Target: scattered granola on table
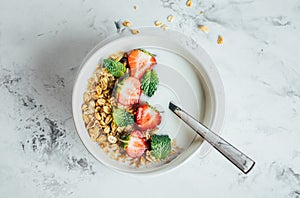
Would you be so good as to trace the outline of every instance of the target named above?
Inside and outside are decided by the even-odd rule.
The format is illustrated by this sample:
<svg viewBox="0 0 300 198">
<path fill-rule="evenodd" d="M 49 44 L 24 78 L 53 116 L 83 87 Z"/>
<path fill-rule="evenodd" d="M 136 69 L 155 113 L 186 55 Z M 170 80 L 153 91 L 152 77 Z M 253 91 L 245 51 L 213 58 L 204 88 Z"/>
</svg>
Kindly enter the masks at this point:
<svg viewBox="0 0 300 198">
<path fill-rule="evenodd" d="M 173 15 L 169 15 L 167 18 L 168 22 L 172 22 L 174 20 L 174 16 Z"/>
<path fill-rule="evenodd" d="M 122 22 L 123 26 L 128 27 L 131 25 L 131 22 L 127 20 L 123 22 L 123 24 Z"/>
<path fill-rule="evenodd" d="M 163 25 L 160 27 L 164 30 L 167 30 L 169 27 L 167 25 Z"/>
<path fill-rule="evenodd" d="M 220 35 L 219 35 L 217 40 L 217 44 L 222 45 L 220 44 L 224 44 L 224 40 L 222 36 Z"/>
<path fill-rule="evenodd" d="M 187 0 L 186 5 L 187 7 L 191 7 L 192 5 L 192 0 Z"/>
<path fill-rule="evenodd" d="M 207 26 L 201 25 L 199 27 L 200 30 L 206 33 L 210 32 L 209 31 L 209 28 Z"/>
<path fill-rule="evenodd" d="M 131 33 L 134 34 L 139 34 L 139 30 L 135 29 L 131 29 Z"/>
<path fill-rule="evenodd" d="M 162 22 L 157 20 L 154 22 L 155 26 L 159 27 L 162 26 Z"/>
<path fill-rule="evenodd" d="M 135 49 L 128 52 L 118 52 L 103 60 L 101 65 L 98 65 L 92 76 L 88 82 L 87 89 L 83 96 L 82 113 L 82 117 L 91 140 L 97 142 L 102 150 L 112 159 L 137 167 L 147 166 L 152 164 L 163 163 L 171 160 L 178 154 L 180 149 L 176 145 L 175 140 L 171 140 L 170 136 L 163 134 L 157 134 L 162 118 L 161 113 L 157 109 L 146 102 L 141 102 L 140 98 L 142 94 L 146 95 L 150 97 L 155 94 L 159 81 L 159 77 L 153 68 L 157 65 L 155 55 L 142 49 Z"/>
</svg>

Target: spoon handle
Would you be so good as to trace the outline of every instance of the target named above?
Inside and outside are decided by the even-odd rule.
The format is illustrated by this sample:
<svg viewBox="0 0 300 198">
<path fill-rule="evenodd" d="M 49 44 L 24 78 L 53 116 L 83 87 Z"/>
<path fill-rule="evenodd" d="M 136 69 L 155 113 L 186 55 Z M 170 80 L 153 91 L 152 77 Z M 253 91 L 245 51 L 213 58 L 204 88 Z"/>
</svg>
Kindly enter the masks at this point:
<svg viewBox="0 0 300 198">
<path fill-rule="evenodd" d="M 253 167 L 255 163 L 255 162 L 246 155 L 222 138 L 194 118 L 183 110 L 171 102 L 169 104 L 169 109 L 171 110 L 188 125 L 193 129 L 204 139 L 208 142 L 224 156 L 236 166 L 244 173 L 247 174 Z"/>
</svg>

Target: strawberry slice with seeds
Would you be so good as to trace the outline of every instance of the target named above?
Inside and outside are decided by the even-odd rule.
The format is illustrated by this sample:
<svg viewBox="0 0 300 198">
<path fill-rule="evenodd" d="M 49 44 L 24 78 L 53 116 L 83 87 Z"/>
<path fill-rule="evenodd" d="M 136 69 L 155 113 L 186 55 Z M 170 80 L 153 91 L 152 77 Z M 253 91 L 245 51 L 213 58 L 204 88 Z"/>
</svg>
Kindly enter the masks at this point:
<svg viewBox="0 0 300 198">
<path fill-rule="evenodd" d="M 140 80 L 143 76 L 146 71 L 146 70 L 151 69 L 156 64 L 156 60 L 154 56 L 155 55 L 150 54 L 150 53 L 140 49 L 132 50 L 128 57 L 128 61 L 130 69 L 131 75 L 132 76 Z"/>
<path fill-rule="evenodd" d="M 118 102 L 126 106 L 129 106 L 138 103 L 141 93 L 141 84 L 139 80 L 133 77 L 128 77 L 124 79 L 123 80 L 118 86 L 117 91 L 117 96 Z"/>
<path fill-rule="evenodd" d="M 161 116 L 159 112 L 153 107 L 148 104 L 144 104 L 140 106 L 139 106 L 136 113 L 135 117 L 137 126 L 142 130 L 153 129 L 161 123 Z"/>
<path fill-rule="evenodd" d="M 130 133 L 125 140 L 119 140 L 124 143 L 124 148 L 126 152 L 130 157 L 135 158 L 142 156 L 148 148 L 148 145 L 145 137 L 140 131 L 136 130 L 135 130 Z"/>
</svg>

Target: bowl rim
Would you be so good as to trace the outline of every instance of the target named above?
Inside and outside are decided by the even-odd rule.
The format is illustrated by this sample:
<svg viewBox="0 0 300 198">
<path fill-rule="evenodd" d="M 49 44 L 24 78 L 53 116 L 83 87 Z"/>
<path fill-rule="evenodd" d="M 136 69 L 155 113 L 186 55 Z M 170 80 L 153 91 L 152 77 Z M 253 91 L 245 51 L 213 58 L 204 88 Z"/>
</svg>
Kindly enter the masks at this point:
<svg viewBox="0 0 300 198">
<path fill-rule="evenodd" d="M 200 158 L 204 157 L 212 150 L 212 146 L 207 142 L 205 140 L 200 144 L 196 150 L 191 153 L 184 159 L 180 163 L 175 166 L 171 166 L 167 169 L 148 171 L 150 172 L 136 172 L 126 171 L 119 169 L 108 163 L 103 160 L 99 160 L 97 156 L 92 152 L 90 151 L 89 147 L 83 139 L 80 134 L 75 117 L 75 96 L 76 88 L 79 82 L 78 77 L 87 61 L 92 56 L 102 47 L 114 40 L 127 36 L 131 35 L 131 32 L 129 30 L 125 30 L 125 31 L 111 35 L 100 42 L 90 50 L 82 61 L 80 66 L 77 71 L 74 82 L 72 93 L 72 115 L 76 131 L 81 141 L 89 153 L 98 161 L 113 170 L 119 173 L 132 175 L 136 176 L 140 175 L 147 176 L 154 175 L 158 175 L 169 172 L 183 165 L 195 155 L 198 154 Z M 214 111 L 212 117 L 211 123 L 211 127 L 210 127 L 213 131 L 217 129 L 220 133 L 222 128 L 225 117 L 225 96 L 223 84 L 220 77 L 219 73 L 212 60 L 205 50 L 200 46 L 192 39 L 184 34 L 172 29 L 168 29 L 167 31 L 173 34 L 189 39 L 193 42 L 197 44 L 197 53 L 201 53 L 204 58 L 201 62 L 205 61 L 205 65 L 210 65 L 209 70 L 205 70 L 206 74 L 210 77 L 210 85 L 211 83 L 210 91 L 212 95 L 211 97 L 214 101 L 212 105 L 214 106 Z M 148 27 L 142 27 L 138 29 L 143 33 L 147 34 L 147 32 L 161 33 L 158 28 Z"/>
</svg>

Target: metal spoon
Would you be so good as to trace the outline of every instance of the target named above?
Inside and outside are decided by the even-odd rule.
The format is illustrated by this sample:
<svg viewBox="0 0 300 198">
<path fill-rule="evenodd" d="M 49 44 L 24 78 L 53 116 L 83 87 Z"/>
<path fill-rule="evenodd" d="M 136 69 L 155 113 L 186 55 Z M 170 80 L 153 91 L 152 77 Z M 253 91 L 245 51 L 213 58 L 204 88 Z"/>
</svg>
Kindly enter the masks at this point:
<svg viewBox="0 0 300 198">
<path fill-rule="evenodd" d="M 203 138 L 208 142 L 224 156 L 230 161 L 244 173 L 247 174 L 253 167 L 255 163 L 253 160 L 226 141 L 197 120 L 180 108 L 171 102 L 169 104 L 169 109 L 171 110 L 188 125 L 193 129 Z"/>
</svg>

